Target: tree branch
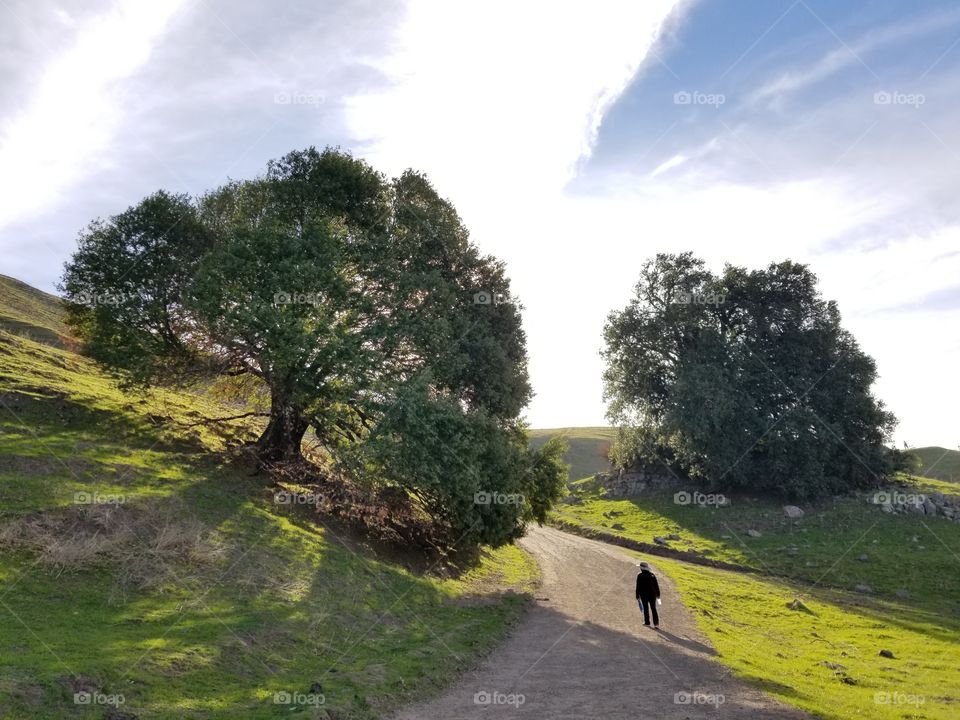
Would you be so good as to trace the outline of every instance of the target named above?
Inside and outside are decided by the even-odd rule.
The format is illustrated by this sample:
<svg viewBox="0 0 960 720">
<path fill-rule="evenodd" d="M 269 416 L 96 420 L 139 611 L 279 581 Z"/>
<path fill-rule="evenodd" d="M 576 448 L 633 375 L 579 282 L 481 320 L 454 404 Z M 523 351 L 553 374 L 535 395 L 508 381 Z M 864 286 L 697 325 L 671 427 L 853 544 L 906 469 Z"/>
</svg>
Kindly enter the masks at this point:
<svg viewBox="0 0 960 720">
<path fill-rule="evenodd" d="M 261 417 L 269 417 L 271 413 L 253 411 L 238 415 L 219 418 L 210 418 L 181 426 L 184 427 L 191 427 L 219 422 L 225 422 L 254 416 Z"/>
</svg>

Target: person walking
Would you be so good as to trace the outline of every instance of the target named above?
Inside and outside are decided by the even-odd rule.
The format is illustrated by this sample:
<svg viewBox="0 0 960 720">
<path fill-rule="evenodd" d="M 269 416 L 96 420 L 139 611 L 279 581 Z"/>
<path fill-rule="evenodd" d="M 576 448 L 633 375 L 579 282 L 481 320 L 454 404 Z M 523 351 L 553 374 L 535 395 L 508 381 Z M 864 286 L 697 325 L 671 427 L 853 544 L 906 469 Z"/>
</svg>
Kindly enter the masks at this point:
<svg viewBox="0 0 960 720">
<path fill-rule="evenodd" d="M 637 577 L 636 586 L 636 598 L 644 615 L 644 626 L 650 626 L 650 616 L 652 611 L 653 624 L 654 628 L 659 628 L 659 620 L 657 606 L 660 596 L 660 590 L 656 576 L 651 572 L 649 564 L 645 561 L 640 563 L 641 570 Z"/>
</svg>

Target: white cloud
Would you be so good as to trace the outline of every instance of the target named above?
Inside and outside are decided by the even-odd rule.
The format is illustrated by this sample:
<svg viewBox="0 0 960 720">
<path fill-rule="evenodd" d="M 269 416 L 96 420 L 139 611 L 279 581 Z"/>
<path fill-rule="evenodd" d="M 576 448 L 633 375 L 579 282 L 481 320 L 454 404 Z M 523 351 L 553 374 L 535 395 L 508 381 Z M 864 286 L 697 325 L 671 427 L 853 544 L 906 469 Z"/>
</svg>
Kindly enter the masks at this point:
<svg viewBox="0 0 960 720">
<path fill-rule="evenodd" d="M 146 61 L 169 20 L 185 0 L 157 0 L 146 3 L 135 0 L 124 0 L 106 14 L 89 19 L 77 29 L 75 43 L 61 52 L 52 51 L 45 69 L 21 110 L 0 131 L 0 197 L 5 198 L 0 208 L 0 228 L 50 204 L 63 189 L 89 171 L 89 166 L 97 164 L 97 154 L 108 146 L 122 112 L 114 95 L 115 83 L 134 72 Z"/>
<path fill-rule="evenodd" d="M 538 394 L 529 416 L 535 422 L 602 422 L 599 371 L 595 361 L 605 306 L 577 301 L 584 278 L 605 274 L 589 256 L 591 245 L 599 240 L 571 209 L 576 204 L 563 190 L 591 149 L 604 113 L 636 75 L 679 0 L 632 1 L 602 0 L 588 5 L 542 1 L 451 3 L 434 0 L 414 0 L 400 29 L 398 48 L 380 67 L 394 83 L 386 92 L 356 96 L 347 102 L 347 121 L 356 136 L 369 139 L 365 154 L 376 165 L 395 174 L 409 165 L 428 173 L 440 192 L 454 201 L 482 249 L 506 260 L 515 290 L 524 304 L 531 373 Z M 584 275 L 573 278 L 569 270 L 579 267 Z"/>
<path fill-rule="evenodd" d="M 398 34 L 398 48 L 381 66 L 396 84 L 387 92 L 355 97 L 348 103 L 347 118 L 357 136 L 371 141 L 366 153 L 378 165 L 395 172 L 411 165 L 427 171 L 443 191 L 465 208 L 486 206 L 485 197 L 509 197 L 516 191 L 528 196 L 555 196 L 573 175 L 579 160 L 588 154 L 603 114 L 634 76 L 677 0 L 624 1 L 604 0 L 588 4 L 497 0 L 490 2 L 452 3 L 441 0 L 413 0 Z"/>
<path fill-rule="evenodd" d="M 860 65 L 869 76 L 879 83 L 881 79 L 867 59 L 874 50 L 919 38 L 957 22 L 960 16 L 957 10 L 925 15 L 911 21 L 890 25 L 867 33 L 848 44 L 831 29 L 829 37 L 837 46 L 812 63 L 805 63 L 802 69 L 781 72 L 778 77 L 762 86 L 748 96 L 748 102 L 768 101 L 775 103 L 788 95 L 816 84 L 851 66 Z"/>
</svg>

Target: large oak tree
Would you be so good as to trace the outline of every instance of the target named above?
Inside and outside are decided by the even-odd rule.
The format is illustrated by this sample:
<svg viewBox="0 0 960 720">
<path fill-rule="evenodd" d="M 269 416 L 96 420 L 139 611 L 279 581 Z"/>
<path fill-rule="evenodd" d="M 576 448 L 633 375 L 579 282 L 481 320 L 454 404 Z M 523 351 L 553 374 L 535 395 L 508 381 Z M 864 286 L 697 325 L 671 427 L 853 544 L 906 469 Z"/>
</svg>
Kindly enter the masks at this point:
<svg viewBox="0 0 960 720">
<path fill-rule="evenodd" d="M 712 274 L 701 260 L 686 252 L 680 255 L 658 255 L 644 266 L 628 307 L 610 315 L 605 329 L 606 389 L 612 419 L 626 427 L 615 450 L 620 465 L 654 459 L 667 461 L 673 468 L 720 488 L 740 487 L 773 490 L 796 496 L 809 496 L 874 485 L 891 470 L 893 455 L 885 446 L 896 419 L 872 393 L 877 367 L 842 326 L 837 304 L 820 297 L 816 276 L 804 265 L 786 260 L 756 271 L 728 265 L 720 276 Z"/>
<path fill-rule="evenodd" d="M 270 394 L 270 416 L 257 448 L 263 462 L 300 462 L 303 437 L 309 429 L 334 459 L 402 484 L 453 526 L 496 526 L 482 518 L 490 509 L 453 506 L 474 503 L 476 492 L 502 491 L 525 497 L 519 508 L 494 508 L 501 528 L 482 537 L 499 541 L 517 535 L 528 517 L 543 517 L 544 507 L 560 492 L 561 470 L 556 452 L 541 456 L 527 452 L 518 414 L 530 398 L 524 331 L 501 263 L 478 252 L 452 205 L 439 196 L 424 176 L 410 170 L 390 181 L 362 161 L 340 151 L 309 148 L 271 163 L 263 177 L 226 184 L 196 200 L 159 192 L 118 216 L 90 224 L 66 270 L 61 287 L 71 304 L 71 319 L 95 357 L 143 382 L 187 368 L 257 376 Z M 474 302 L 481 291 L 500 301 L 486 304 Z"/>
</svg>

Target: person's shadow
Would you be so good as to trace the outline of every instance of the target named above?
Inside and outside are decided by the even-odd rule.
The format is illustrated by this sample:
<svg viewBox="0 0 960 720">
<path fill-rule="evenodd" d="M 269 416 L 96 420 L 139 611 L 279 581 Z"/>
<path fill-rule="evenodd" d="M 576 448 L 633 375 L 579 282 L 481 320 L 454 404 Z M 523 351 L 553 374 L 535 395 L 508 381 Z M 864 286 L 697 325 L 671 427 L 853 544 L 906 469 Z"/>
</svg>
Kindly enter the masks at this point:
<svg viewBox="0 0 960 720">
<path fill-rule="evenodd" d="M 667 631 L 659 627 L 658 634 L 664 637 L 671 642 L 686 648 L 694 652 L 706 654 L 712 656 L 717 654 L 713 648 L 697 641 L 686 638 L 682 638 Z"/>
</svg>

